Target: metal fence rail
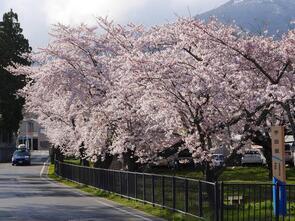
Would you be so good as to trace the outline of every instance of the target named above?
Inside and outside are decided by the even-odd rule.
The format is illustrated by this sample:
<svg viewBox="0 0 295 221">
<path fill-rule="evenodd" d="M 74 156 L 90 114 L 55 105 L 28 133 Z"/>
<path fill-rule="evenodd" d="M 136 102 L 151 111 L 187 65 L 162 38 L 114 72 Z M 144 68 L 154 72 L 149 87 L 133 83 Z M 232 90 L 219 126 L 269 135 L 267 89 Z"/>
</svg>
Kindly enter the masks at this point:
<svg viewBox="0 0 295 221">
<path fill-rule="evenodd" d="M 141 173 L 114 170 L 86 167 L 55 161 L 55 173 L 60 176 L 73 181 L 91 186 L 107 191 L 112 192 L 124 197 L 159 206 L 206 220 L 221 221 L 278 221 L 282 220 L 291 221 L 295 221 L 295 185 L 286 185 L 287 199 L 287 213 L 285 217 L 274 216 L 273 209 L 273 188 L 279 188 L 271 183 L 254 184 L 228 183 L 215 183 L 185 178 L 171 176 Z M 275 196 L 277 201 L 279 196 Z"/>
<path fill-rule="evenodd" d="M 107 191 L 115 193 L 122 196 L 165 208 L 183 213 L 206 220 L 218 220 L 218 215 L 214 212 L 219 210 L 216 201 L 216 188 L 218 188 L 217 184 L 209 182 L 170 176 L 151 174 L 121 171 L 97 168 L 86 167 L 55 161 L 55 173 L 60 176 L 73 181 L 95 187 Z"/>
<path fill-rule="evenodd" d="M 287 212 L 285 217 L 274 216 L 273 197 L 273 188 L 279 188 L 279 185 L 275 185 L 270 183 L 241 184 L 233 183 L 226 183 L 221 186 L 223 198 L 222 210 L 223 214 L 222 218 L 226 221 L 257 221 L 255 220 L 264 221 L 276 221 L 280 220 L 291 221 L 295 221 L 295 185 L 286 185 L 286 191 L 287 203 L 286 208 Z M 279 197 L 278 195 L 274 199 L 278 202 Z"/>
</svg>

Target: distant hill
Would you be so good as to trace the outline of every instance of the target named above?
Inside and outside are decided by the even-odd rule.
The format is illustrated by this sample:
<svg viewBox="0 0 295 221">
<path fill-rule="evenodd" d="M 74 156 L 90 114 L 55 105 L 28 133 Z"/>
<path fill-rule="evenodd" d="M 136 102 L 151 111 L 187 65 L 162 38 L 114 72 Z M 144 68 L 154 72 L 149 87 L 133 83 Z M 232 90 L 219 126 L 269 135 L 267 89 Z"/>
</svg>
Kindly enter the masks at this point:
<svg viewBox="0 0 295 221">
<path fill-rule="evenodd" d="M 273 35 L 277 37 L 281 36 L 284 33 L 291 29 L 295 28 L 295 24 L 290 24 L 290 21 L 295 21 L 295 0 L 231 0 L 217 8 L 196 16 L 196 18 L 207 20 L 213 16 L 217 17 L 220 21 L 227 23 L 233 23 L 233 22 L 237 25 L 250 32 L 260 34 L 267 30 L 269 35 Z"/>
</svg>

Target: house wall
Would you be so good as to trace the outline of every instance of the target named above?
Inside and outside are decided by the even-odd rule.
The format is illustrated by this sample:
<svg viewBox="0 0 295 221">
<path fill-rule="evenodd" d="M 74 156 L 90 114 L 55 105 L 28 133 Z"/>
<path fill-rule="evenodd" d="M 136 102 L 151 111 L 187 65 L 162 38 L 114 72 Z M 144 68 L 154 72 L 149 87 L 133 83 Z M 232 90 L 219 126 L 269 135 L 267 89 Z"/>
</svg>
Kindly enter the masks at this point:
<svg viewBox="0 0 295 221">
<path fill-rule="evenodd" d="M 24 118 L 22 122 L 20 124 L 17 141 L 18 144 L 27 142 L 31 149 L 47 149 L 51 146 L 46 135 L 46 132 L 39 123 L 38 125 L 37 121 L 33 119 L 35 118 Z"/>
</svg>

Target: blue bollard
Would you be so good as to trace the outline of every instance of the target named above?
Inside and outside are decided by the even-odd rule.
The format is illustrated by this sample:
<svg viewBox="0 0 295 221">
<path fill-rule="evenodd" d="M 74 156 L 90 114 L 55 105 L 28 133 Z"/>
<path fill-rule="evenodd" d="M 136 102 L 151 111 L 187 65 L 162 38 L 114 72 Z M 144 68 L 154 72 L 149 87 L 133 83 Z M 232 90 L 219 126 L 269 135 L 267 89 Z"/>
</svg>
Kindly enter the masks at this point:
<svg viewBox="0 0 295 221">
<path fill-rule="evenodd" d="M 279 215 L 285 216 L 287 212 L 286 203 L 286 183 L 281 181 L 274 177 L 273 178 L 273 201 L 274 215 L 277 216 L 281 216 Z"/>
</svg>

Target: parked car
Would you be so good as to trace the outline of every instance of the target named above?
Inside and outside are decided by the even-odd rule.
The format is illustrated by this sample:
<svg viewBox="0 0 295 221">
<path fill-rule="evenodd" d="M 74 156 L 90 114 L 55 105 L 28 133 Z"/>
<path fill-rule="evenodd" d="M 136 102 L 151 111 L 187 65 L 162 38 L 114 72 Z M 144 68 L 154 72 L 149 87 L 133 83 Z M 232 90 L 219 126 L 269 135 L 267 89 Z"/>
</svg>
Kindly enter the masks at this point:
<svg viewBox="0 0 295 221">
<path fill-rule="evenodd" d="M 22 149 L 18 149 L 13 153 L 12 160 L 12 165 L 20 165 L 18 164 L 26 165 L 30 165 L 31 163 L 31 159 L 30 152 L 25 149 L 21 148 Z"/>
<path fill-rule="evenodd" d="M 291 145 L 289 144 L 285 144 L 285 163 L 289 165 L 290 166 L 294 166 L 294 163 L 293 154 L 291 150 Z"/>
<path fill-rule="evenodd" d="M 246 150 L 243 156 L 242 157 L 241 162 L 242 166 L 247 165 L 258 165 L 256 164 L 264 165 L 266 164 L 266 160 L 262 153 L 258 150 Z"/>
<path fill-rule="evenodd" d="M 187 167 L 194 168 L 194 161 L 191 154 L 188 149 L 183 149 L 185 150 L 182 150 L 178 153 L 173 154 L 168 157 L 160 159 L 153 163 L 153 166 L 161 167 L 178 168 L 183 167 Z"/>
<path fill-rule="evenodd" d="M 161 167 L 173 167 L 173 165 L 175 162 L 176 157 L 177 156 L 174 155 L 170 156 L 166 158 L 162 158 L 153 163 L 152 166 Z"/>
<path fill-rule="evenodd" d="M 213 167 L 222 167 L 224 164 L 224 155 L 222 154 L 213 154 L 212 157 L 212 163 Z"/>
</svg>

